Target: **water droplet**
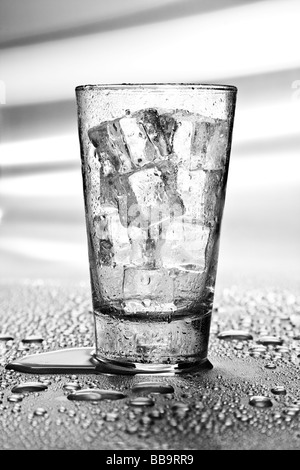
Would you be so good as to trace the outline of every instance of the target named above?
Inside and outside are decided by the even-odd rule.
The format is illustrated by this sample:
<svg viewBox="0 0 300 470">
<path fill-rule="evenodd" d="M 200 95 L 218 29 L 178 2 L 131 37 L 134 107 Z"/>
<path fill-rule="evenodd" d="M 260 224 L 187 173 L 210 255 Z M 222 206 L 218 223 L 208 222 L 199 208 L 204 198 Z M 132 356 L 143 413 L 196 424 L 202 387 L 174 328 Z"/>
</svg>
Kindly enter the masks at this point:
<svg viewBox="0 0 300 470">
<path fill-rule="evenodd" d="M 277 367 L 275 363 L 273 362 L 268 362 L 265 366 L 266 368 L 271 369 L 275 369 Z"/>
<path fill-rule="evenodd" d="M 64 383 L 63 388 L 66 390 L 70 391 L 79 390 L 81 387 L 79 383 L 77 382 L 69 382 L 65 384 Z"/>
<path fill-rule="evenodd" d="M 126 432 L 129 434 L 134 434 L 139 430 L 138 425 L 134 424 L 135 425 L 128 424 L 126 428 Z"/>
<path fill-rule="evenodd" d="M 297 314 L 292 314 L 290 317 L 291 323 L 295 326 L 299 326 L 300 324 L 300 317 L 299 313 L 295 313 Z"/>
<path fill-rule="evenodd" d="M 41 376 L 40 380 L 43 384 L 48 385 L 52 384 L 51 383 L 51 380 L 46 378 L 42 378 Z"/>
<path fill-rule="evenodd" d="M 105 416 L 105 420 L 109 422 L 113 422 L 119 419 L 119 416 L 117 412 L 107 412 Z"/>
<path fill-rule="evenodd" d="M 276 346 L 276 351 L 282 354 L 285 354 L 290 352 L 289 348 L 286 346 L 278 346 L 277 348 Z"/>
<path fill-rule="evenodd" d="M 44 384 L 40 382 L 24 382 L 22 383 L 17 385 L 12 388 L 12 392 L 14 393 L 33 392 L 37 392 L 45 390 L 48 388 L 47 385 Z"/>
<path fill-rule="evenodd" d="M 18 346 L 18 351 L 28 351 L 30 348 L 28 346 L 21 344 Z"/>
<path fill-rule="evenodd" d="M 136 393 L 137 392 L 157 393 L 161 394 L 174 393 L 174 388 L 170 385 L 157 382 L 143 382 L 137 384 L 132 387 L 132 392 Z"/>
<path fill-rule="evenodd" d="M 12 340 L 15 339 L 11 336 L 6 334 L 0 334 L 0 341 L 4 341 L 3 342 Z"/>
<path fill-rule="evenodd" d="M 267 351 L 267 347 L 261 344 L 262 345 L 256 345 L 252 347 L 254 348 L 250 349 L 254 352 L 260 352 L 262 353 Z"/>
<path fill-rule="evenodd" d="M 257 358 L 257 357 L 261 357 L 261 355 L 267 351 L 267 347 L 261 344 L 259 345 L 253 346 L 250 350 L 250 355 Z"/>
<path fill-rule="evenodd" d="M 189 406 L 185 403 L 181 402 L 176 402 L 172 407 L 173 412 L 178 416 L 184 416 L 189 410 Z"/>
<path fill-rule="evenodd" d="M 220 339 L 227 340 L 234 340 L 245 341 L 253 339 L 253 337 L 248 331 L 242 330 L 236 330 L 232 329 L 230 330 L 226 330 L 218 334 L 218 338 Z"/>
<path fill-rule="evenodd" d="M 290 405 L 286 410 L 286 414 L 289 416 L 294 416 L 299 413 L 300 409 L 300 406 L 298 405 Z"/>
<path fill-rule="evenodd" d="M 20 393 L 19 395 L 18 393 L 16 394 L 11 395 L 6 399 L 9 401 L 14 403 L 22 401 L 24 397 L 24 395 Z"/>
<path fill-rule="evenodd" d="M 160 419 L 164 416 L 164 412 L 163 410 L 155 409 L 148 415 L 151 417 L 155 419 Z"/>
<path fill-rule="evenodd" d="M 154 401 L 150 398 L 148 397 L 137 397 L 129 401 L 129 404 L 132 406 L 140 407 L 143 406 L 152 406 L 154 405 Z"/>
<path fill-rule="evenodd" d="M 285 395 L 287 393 L 285 388 L 283 386 L 277 385 L 279 386 L 274 386 L 271 390 L 272 393 L 278 395 Z"/>
<path fill-rule="evenodd" d="M 267 408 L 272 406 L 273 405 L 271 400 L 269 397 L 263 396 L 252 396 L 249 401 L 249 404 L 256 407 L 261 408 Z"/>
<path fill-rule="evenodd" d="M 122 393 L 118 391 L 110 390 L 105 390 L 90 388 L 92 389 L 84 389 L 75 391 L 67 396 L 68 400 L 81 401 L 99 401 L 107 399 L 110 400 L 116 400 L 125 398 L 127 396 Z"/>
<path fill-rule="evenodd" d="M 283 342 L 284 341 L 280 338 L 276 336 L 268 335 L 263 335 L 265 336 L 261 336 L 257 341 L 257 343 L 264 345 L 281 345 Z"/>
<path fill-rule="evenodd" d="M 43 415 L 47 414 L 47 410 L 43 409 L 45 408 L 39 407 L 34 411 L 34 415 L 37 416 L 45 416 Z"/>
<path fill-rule="evenodd" d="M 151 417 L 149 416 L 142 416 L 140 420 L 140 423 L 145 426 L 147 426 L 153 423 L 153 421 Z"/>
<path fill-rule="evenodd" d="M 22 343 L 42 343 L 44 340 L 41 336 L 35 335 L 31 335 L 22 339 Z"/>
</svg>

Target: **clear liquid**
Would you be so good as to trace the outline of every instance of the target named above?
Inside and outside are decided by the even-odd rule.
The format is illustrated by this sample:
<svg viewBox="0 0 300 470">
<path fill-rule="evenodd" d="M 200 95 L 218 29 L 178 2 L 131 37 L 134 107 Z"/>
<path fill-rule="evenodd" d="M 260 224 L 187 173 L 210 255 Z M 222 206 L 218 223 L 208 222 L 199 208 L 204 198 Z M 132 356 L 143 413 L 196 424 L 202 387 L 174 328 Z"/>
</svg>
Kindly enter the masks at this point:
<svg viewBox="0 0 300 470">
<path fill-rule="evenodd" d="M 102 363 L 106 364 L 110 363 L 112 367 L 118 367 L 126 373 L 131 369 L 135 369 L 141 372 L 155 373 L 176 371 L 180 372 L 185 369 L 197 367 L 208 363 L 207 358 L 208 344 L 211 314 L 200 315 L 178 319 L 161 321 L 154 320 L 146 316 L 142 319 L 133 316 L 129 318 L 122 316 L 104 315 L 99 312 L 94 312 L 96 336 L 96 357 Z"/>
<path fill-rule="evenodd" d="M 88 130 L 87 153 L 84 162 L 84 188 L 93 302 L 96 327 L 97 358 L 101 359 L 142 363 L 173 364 L 188 361 L 200 361 L 205 359 L 209 331 L 207 317 L 211 314 L 217 264 L 221 218 L 223 210 L 228 166 L 228 149 L 229 125 L 227 121 L 190 113 L 184 110 L 169 110 L 149 108 L 124 115 L 110 121 L 100 122 Z M 185 319 L 191 318 L 190 326 L 186 327 Z"/>
</svg>

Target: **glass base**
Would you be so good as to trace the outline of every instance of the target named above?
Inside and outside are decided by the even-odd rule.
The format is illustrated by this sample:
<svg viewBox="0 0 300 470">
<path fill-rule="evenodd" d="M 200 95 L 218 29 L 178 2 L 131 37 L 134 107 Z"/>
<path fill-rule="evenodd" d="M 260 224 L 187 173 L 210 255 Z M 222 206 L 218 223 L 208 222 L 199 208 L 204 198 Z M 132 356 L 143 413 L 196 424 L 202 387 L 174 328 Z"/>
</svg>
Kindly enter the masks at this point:
<svg viewBox="0 0 300 470">
<path fill-rule="evenodd" d="M 207 358 L 201 361 L 173 364 L 146 364 L 112 361 L 108 361 L 104 358 L 94 355 L 93 362 L 95 366 L 95 370 L 100 374 L 117 375 L 169 375 L 171 376 L 186 373 L 195 373 L 199 371 L 212 369 L 214 367 Z"/>
<path fill-rule="evenodd" d="M 192 316 L 173 320 L 169 322 L 154 320 L 148 317 L 136 319 L 105 315 L 94 311 L 95 324 L 96 346 L 95 357 L 98 362 L 96 370 L 103 373 L 136 374 L 144 373 L 153 374 L 174 374 L 212 367 L 207 358 L 211 313 L 203 315 Z"/>
</svg>

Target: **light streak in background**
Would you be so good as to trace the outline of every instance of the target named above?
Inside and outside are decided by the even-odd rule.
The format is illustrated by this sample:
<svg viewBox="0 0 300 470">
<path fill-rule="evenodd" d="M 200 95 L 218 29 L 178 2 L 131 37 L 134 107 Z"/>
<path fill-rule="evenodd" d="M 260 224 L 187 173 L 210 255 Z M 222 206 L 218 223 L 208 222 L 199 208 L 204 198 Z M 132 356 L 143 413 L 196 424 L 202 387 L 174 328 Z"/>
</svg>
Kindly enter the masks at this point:
<svg viewBox="0 0 300 470">
<path fill-rule="evenodd" d="M 73 134 L 60 136 L 44 137 L 40 137 L 36 139 L 27 139 L 23 141 L 15 141 L 1 144 L 1 166 L 5 177 L 5 168 L 16 168 L 20 165 L 28 164 L 26 165 L 38 164 L 43 165 L 43 163 L 51 162 L 55 163 L 66 162 L 79 161 L 80 153 L 77 134 L 74 132 Z"/>
<path fill-rule="evenodd" d="M 2 22 L 0 32 L 0 47 L 4 48 L 13 47 L 18 43 L 27 44 L 47 41 L 51 38 L 57 41 L 65 37 L 73 37 L 100 31 L 118 29 L 138 23 L 142 24 L 157 21 L 164 21 L 167 17 L 189 15 L 197 11 L 222 7 L 224 8 L 232 3 L 236 3 L 240 0 L 222 0 L 222 4 L 217 0 L 168 0 L 109 0 L 86 0 L 82 3 L 82 0 L 51 0 L 25 0 L 1 0 L 1 16 Z"/>
<path fill-rule="evenodd" d="M 242 271 L 252 265 L 254 273 L 258 266 L 270 267 L 276 271 L 298 270 L 300 225 L 295 214 L 299 214 L 300 163 L 299 150 L 300 94 L 291 81 L 281 84 L 280 94 L 276 88 L 276 73 L 291 69 L 299 72 L 293 78 L 295 84 L 300 79 L 299 31 L 300 4 L 298 0 L 271 0 L 232 7 L 161 22 L 144 24 L 124 29 L 1 50 L 1 80 L 5 83 L 6 97 L 5 107 L 28 106 L 45 102 L 71 102 L 75 100 L 74 87 L 84 83 L 139 81 L 151 82 L 164 81 L 211 81 L 232 84 L 232 76 L 249 83 L 260 74 L 274 73 L 273 89 L 261 94 L 256 84 L 254 96 L 238 96 L 222 241 L 225 265 Z M 0 185 L 0 202 L 2 221 L 0 228 L 0 256 L 8 255 L 3 265 L 14 277 L 29 272 L 59 275 L 64 272 L 72 276 L 75 266 L 82 274 L 88 267 L 78 135 L 74 119 L 74 133 L 69 130 L 64 135 L 36 133 L 33 122 L 29 132 L 19 140 L 17 130 L 11 128 L 10 139 L 0 145 L 1 172 Z M 61 262 L 61 271 L 50 268 Z M 47 124 L 46 113 L 41 129 Z M 222 250 L 219 264 L 222 269 Z M 2 270 L 0 278 L 6 275 Z"/>
<path fill-rule="evenodd" d="M 237 108 L 235 119 L 233 147 L 233 154 L 236 150 L 238 156 L 239 144 L 247 148 L 247 145 L 261 140 L 269 141 L 269 145 L 272 151 L 276 153 L 276 143 L 280 137 L 286 140 L 288 151 L 288 146 L 289 139 L 299 135 L 300 109 L 300 99 L 299 102 L 291 100 L 278 103 L 271 103 L 266 106 L 255 104 L 245 107 L 241 109 Z M 79 163 L 80 159 L 79 147 L 77 129 L 74 129 L 74 133 L 61 136 L 56 136 L 4 143 L 0 146 L 1 150 L 1 163 L 3 175 L 10 170 L 16 169 L 20 166 L 25 165 L 40 164 L 41 169 L 43 169 L 43 164 L 50 163 L 64 164 Z M 271 143 L 274 139 L 274 145 Z"/>
<path fill-rule="evenodd" d="M 25 257 L 48 261 L 53 263 L 60 262 L 64 263 L 65 262 L 72 265 L 79 266 L 86 262 L 86 248 L 82 243 L 78 243 L 71 241 L 44 240 L 37 237 L 27 238 L 25 237 L 11 236 L 9 237 L 2 237 L 1 244 L 1 249 L 13 253 L 25 256 Z"/>
<path fill-rule="evenodd" d="M 89 83 L 100 83 L 178 81 L 217 81 L 236 76 L 242 76 L 275 70 L 282 70 L 300 66 L 299 45 L 299 30 L 300 4 L 299 0 L 273 0 L 239 6 L 220 11 L 216 11 L 168 21 L 161 23 L 143 25 L 119 30 L 23 47 L 1 50 L 1 78 L 7 85 L 7 104 L 11 106 L 18 104 L 61 99 L 74 99 L 74 86 Z"/>
</svg>

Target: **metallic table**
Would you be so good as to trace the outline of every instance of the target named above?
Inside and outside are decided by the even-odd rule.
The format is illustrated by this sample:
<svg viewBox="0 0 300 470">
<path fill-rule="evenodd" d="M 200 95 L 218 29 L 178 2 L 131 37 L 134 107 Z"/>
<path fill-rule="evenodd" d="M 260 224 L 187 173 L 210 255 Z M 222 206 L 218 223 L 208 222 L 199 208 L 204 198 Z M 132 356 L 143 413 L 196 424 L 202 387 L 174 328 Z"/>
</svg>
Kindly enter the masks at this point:
<svg viewBox="0 0 300 470">
<path fill-rule="evenodd" d="M 90 290 L 88 283 L 62 283 L 38 281 L 2 282 L 0 286 L 0 346 L 1 350 L 0 435 L 0 449 L 25 450 L 270 450 L 297 450 L 300 445 L 300 402 L 299 379 L 300 347 L 300 293 L 282 288 L 243 289 L 233 286 L 216 292 L 209 347 L 209 359 L 213 365 L 213 369 L 179 376 L 125 376 L 107 375 L 95 372 L 37 374 L 6 369 L 7 364 L 28 355 L 68 348 L 93 348 L 94 330 Z M 97 389 L 120 392 L 120 399 L 109 399 L 77 401 L 70 399 L 70 394 L 84 389 Z M 157 384 L 157 388 L 142 386 L 136 385 L 144 382 Z M 23 386 L 27 382 L 39 384 L 33 388 Z M 13 391 L 16 385 L 23 387 L 22 393 Z"/>
</svg>

